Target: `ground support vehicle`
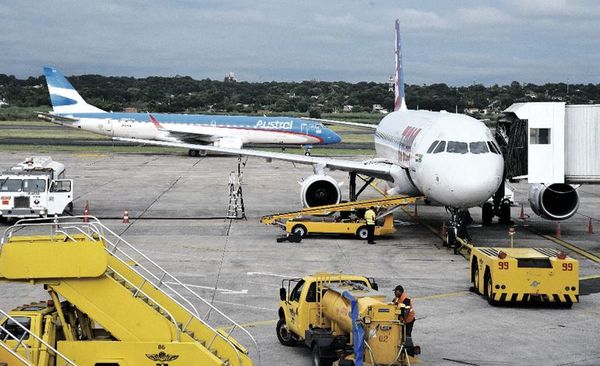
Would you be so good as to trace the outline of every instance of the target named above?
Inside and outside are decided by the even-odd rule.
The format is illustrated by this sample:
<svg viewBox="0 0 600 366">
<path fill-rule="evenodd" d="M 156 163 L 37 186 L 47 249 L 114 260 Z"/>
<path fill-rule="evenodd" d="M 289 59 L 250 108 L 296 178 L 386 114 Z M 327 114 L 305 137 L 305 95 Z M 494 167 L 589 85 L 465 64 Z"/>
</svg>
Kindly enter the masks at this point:
<svg viewBox="0 0 600 366">
<path fill-rule="evenodd" d="M 7 230 L 0 244 L 0 280 L 44 286 L 50 296 L 50 301 L 22 306 L 0 316 L 0 364 L 48 366 L 68 365 L 99 366 L 168 366 L 208 365 L 249 366 L 253 364 L 248 350 L 232 337 L 245 336 L 255 342 L 248 332 L 122 238 L 90 216 L 90 223 L 82 223 L 82 217 L 60 217 L 48 223 L 40 219 L 21 220 Z M 210 314 L 211 324 L 200 315 Z"/>
<path fill-rule="evenodd" d="M 394 196 L 375 199 L 364 200 L 310 208 L 292 212 L 263 216 L 260 222 L 267 225 L 280 225 L 286 232 L 303 237 L 313 234 L 346 234 L 355 235 L 361 239 L 366 239 L 368 234 L 364 214 L 367 209 L 372 206 L 383 210 L 377 216 L 375 231 L 375 236 L 392 235 L 395 231 L 392 213 L 403 205 L 414 204 L 419 197 Z"/>
<path fill-rule="evenodd" d="M 531 302 L 536 301 L 570 307 L 579 300 L 579 264 L 577 260 L 568 256 L 564 253 L 551 248 L 509 248 L 475 247 L 469 244 L 463 243 L 469 254 L 471 290 L 484 295 L 492 305 L 500 303 L 515 302 Z"/>
<path fill-rule="evenodd" d="M 411 339 L 406 337 L 402 314 L 410 309 L 403 304 L 399 307 L 390 303 L 386 303 L 383 295 L 377 292 L 377 285 L 373 280 L 362 276 L 342 274 L 319 273 L 302 278 L 283 280 L 280 291 L 279 318 L 276 329 L 279 342 L 286 346 L 293 346 L 301 342 L 312 349 L 313 365 L 318 366 L 335 364 L 348 366 L 361 365 L 406 365 L 418 361 L 413 356 L 421 350 L 413 345 Z"/>
<path fill-rule="evenodd" d="M 73 209 L 73 181 L 65 178 L 65 169 L 64 164 L 54 161 L 48 156 L 33 156 L 5 171 L 0 176 L 0 218 L 12 218 L 41 217 L 57 215 L 62 215 L 65 211 L 71 213 Z"/>
</svg>

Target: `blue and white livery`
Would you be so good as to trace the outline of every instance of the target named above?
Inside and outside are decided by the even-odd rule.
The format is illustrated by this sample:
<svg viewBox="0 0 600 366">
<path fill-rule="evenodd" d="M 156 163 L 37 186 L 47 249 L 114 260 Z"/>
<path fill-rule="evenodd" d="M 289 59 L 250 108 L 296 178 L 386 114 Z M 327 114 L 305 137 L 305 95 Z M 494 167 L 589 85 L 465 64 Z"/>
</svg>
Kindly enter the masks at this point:
<svg viewBox="0 0 600 366">
<path fill-rule="evenodd" d="M 238 149 L 247 144 L 301 145 L 305 146 L 340 143 L 341 139 L 336 133 L 326 127 L 320 122 L 287 117 L 235 116 L 187 114 L 133 113 L 107 112 L 87 103 L 63 75 L 55 68 L 45 66 L 44 71 L 53 109 L 51 113 L 41 113 L 43 117 L 57 123 L 116 138 L 127 138 L 173 142 L 179 142 L 218 147 L 234 148 Z M 204 149 L 190 149 L 190 155 L 197 155 Z"/>
</svg>

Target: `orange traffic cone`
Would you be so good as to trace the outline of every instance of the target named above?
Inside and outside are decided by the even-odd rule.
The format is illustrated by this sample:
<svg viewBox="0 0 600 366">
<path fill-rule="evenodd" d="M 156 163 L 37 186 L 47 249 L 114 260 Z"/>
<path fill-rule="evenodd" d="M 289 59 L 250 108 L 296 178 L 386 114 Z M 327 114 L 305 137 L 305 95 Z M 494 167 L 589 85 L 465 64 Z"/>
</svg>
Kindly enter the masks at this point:
<svg viewBox="0 0 600 366">
<path fill-rule="evenodd" d="M 128 210 L 125 210 L 123 214 L 123 216 L 122 223 L 127 224 L 129 224 L 129 217 Z"/>
<path fill-rule="evenodd" d="M 88 223 L 89 221 L 89 203 L 87 200 L 86 203 L 83 214 L 83 221 L 84 223 Z"/>
<path fill-rule="evenodd" d="M 526 218 L 524 212 L 524 207 L 522 203 L 521 208 L 521 209 L 519 217 L 520 220 L 525 220 Z"/>
<path fill-rule="evenodd" d="M 555 237 L 560 239 L 561 237 L 561 228 L 560 223 L 557 223 L 556 229 L 556 233 Z"/>
<path fill-rule="evenodd" d="M 589 218 L 588 229 L 588 234 L 594 234 L 592 222 L 592 220 L 593 219 Z"/>
</svg>

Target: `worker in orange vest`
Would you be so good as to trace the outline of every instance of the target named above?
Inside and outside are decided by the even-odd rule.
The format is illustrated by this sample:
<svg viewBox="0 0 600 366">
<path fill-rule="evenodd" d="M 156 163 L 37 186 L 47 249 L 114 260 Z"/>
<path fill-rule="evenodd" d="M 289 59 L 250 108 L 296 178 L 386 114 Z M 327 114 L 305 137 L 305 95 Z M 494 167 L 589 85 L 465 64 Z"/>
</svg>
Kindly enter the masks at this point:
<svg viewBox="0 0 600 366">
<path fill-rule="evenodd" d="M 374 239 L 375 223 L 376 217 L 375 208 L 376 207 L 372 206 L 365 212 L 364 217 L 366 221 L 367 233 L 368 233 L 367 238 L 368 244 L 375 244 Z"/>
<path fill-rule="evenodd" d="M 407 312 L 406 310 L 402 316 L 402 318 L 406 328 L 406 336 L 410 338 L 412 335 L 412 331 L 415 320 L 415 314 L 413 306 L 412 301 L 404 291 L 403 286 L 399 285 L 394 288 L 395 299 L 391 302 L 395 305 L 400 306 L 398 305 L 403 304 L 409 308 Z"/>
</svg>

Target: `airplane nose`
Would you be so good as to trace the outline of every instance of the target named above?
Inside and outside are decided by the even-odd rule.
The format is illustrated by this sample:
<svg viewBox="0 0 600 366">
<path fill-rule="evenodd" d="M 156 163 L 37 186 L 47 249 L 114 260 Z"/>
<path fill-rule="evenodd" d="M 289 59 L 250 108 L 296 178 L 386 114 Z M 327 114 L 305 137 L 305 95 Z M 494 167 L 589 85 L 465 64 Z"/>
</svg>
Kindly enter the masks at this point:
<svg viewBox="0 0 600 366">
<path fill-rule="evenodd" d="M 329 130 L 329 133 L 327 137 L 327 142 L 331 144 L 336 144 L 341 142 L 342 140 L 340 136 L 338 134 L 331 130 Z"/>
<path fill-rule="evenodd" d="M 475 158 L 468 161 L 463 160 L 459 163 L 455 164 L 449 164 L 443 169 L 437 169 L 433 172 L 433 183 L 430 187 L 429 192 L 430 198 L 445 205 L 460 208 L 465 208 L 477 206 L 481 204 L 491 197 L 498 188 L 501 182 L 502 177 L 503 163 L 501 157 L 489 155 L 490 159 Z"/>
</svg>

